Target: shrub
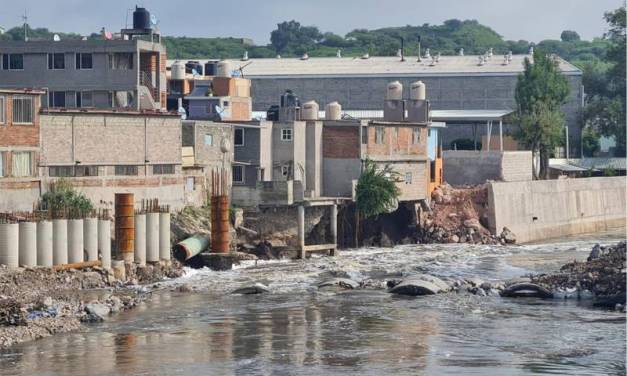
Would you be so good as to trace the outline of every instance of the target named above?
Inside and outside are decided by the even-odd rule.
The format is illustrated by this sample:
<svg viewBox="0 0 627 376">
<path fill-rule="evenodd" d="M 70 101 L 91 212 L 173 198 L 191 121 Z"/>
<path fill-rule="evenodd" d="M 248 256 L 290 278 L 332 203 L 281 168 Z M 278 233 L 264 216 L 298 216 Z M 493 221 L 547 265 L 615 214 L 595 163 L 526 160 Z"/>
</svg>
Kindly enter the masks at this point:
<svg viewBox="0 0 627 376">
<path fill-rule="evenodd" d="M 94 209 L 93 203 L 83 194 L 79 192 L 65 179 L 61 179 L 50 185 L 50 190 L 42 196 L 40 204 L 41 209 L 46 210 L 64 210 L 64 209 L 83 212 L 87 212 Z"/>
<path fill-rule="evenodd" d="M 400 191 L 396 184 L 399 180 L 398 174 L 388 165 L 382 168 L 378 168 L 375 162 L 367 159 L 364 165 L 364 169 L 359 178 L 356 188 L 356 202 L 358 211 L 366 218 L 367 218 L 388 212 L 397 205 L 397 201 L 400 194 Z"/>
</svg>

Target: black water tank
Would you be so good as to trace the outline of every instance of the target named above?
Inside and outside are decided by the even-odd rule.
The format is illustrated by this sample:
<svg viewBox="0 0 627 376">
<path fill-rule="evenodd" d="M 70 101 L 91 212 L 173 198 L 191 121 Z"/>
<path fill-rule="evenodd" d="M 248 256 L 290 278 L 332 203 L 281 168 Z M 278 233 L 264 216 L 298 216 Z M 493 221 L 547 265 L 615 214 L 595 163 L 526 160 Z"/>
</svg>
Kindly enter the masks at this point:
<svg viewBox="0 0 627 376">
<path fill-rule="evenodd" d="M 191 74 L 193 73 L 192 70 L 195 70 L 197 74 L 202 75 L 203 73 L 203 65 L 201 64 L 197 61 L 188 61 L 185 65 L 186 69 L 186 73 Z"/>
<path fill-rule="evenodd" d="M 142 7 L 137 7 L 136 5 L 136 9 L 133 13 L 133 29 L 139 29 L 144 30 L 151 29 L 150 12 L 146 9 Z"/>
<path fill-rule="evenodd" d="M 293 93 L 293 91 L 288 89 L 281 97 L 280 103 L 282 108 L 283 107 L 298 107 L 300 106 L 300 102 L 298 97 Z"/>
<path fill-rule="evenodd" d="M 204 64 L 204 75 L 207 76 L 215 76 L 217 72 L 217 62 L 208 62 Z"/>
<path fill-rule="evenodd" d="M 266 120 L 271 121 L 278 121 L 279 119 L 279 106 L 277 105 L 273 105 L 271 106 L 270 106 L 266 113 Z"/>
</svg>

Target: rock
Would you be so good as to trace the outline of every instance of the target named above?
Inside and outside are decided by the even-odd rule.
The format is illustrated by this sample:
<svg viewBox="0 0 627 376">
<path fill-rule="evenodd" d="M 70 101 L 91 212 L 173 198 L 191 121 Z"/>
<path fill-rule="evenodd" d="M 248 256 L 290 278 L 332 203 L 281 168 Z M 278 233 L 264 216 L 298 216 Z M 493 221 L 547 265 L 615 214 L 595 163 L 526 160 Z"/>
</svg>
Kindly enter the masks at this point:
<svg viewBox="0 0 627 376">
<path fill-rule="evenodd" d="M 391 279 L 393 280 L 389 280 L 386 282 L 386 286 L 389 288 L 392 288 L 396 286 L 402 282 L 402 280 L 396 279 Z"/>
<path fill-rule="evenodd" d="M 106 305 L 101 303 L 88 303 L 90 304 L 86 304 L 84 310 L 90 315 L 92 315 L 96 317 L 100 317 L 103 321 L 104 320 L 111 310 L 109 309 L 111 308 Z"/>
<path fill-rule="evenodd" d="M 492 284 L 490 282 L 482 282 L 479 287 L 487 291 L 493 288 Z"/>
<path fill-rule="evenodd" d="M 480 288 L 476 288 L 475 293 L 474 291 L 475 295 L 482 296 L 487 296 L 487 295 L 486 291 L 482 288 L 478 287 Z"/>
<path fill-rule="evenodd" d="M 232 292 L 232 294 L 244 294 L 242 295 L 257 294 L 266 293 L 270 291 L 268 287 L 260 283 L 256 283 L 253 285 L 240 288 Z"/>
<path fill-rule="evenodd" d="M 465 220 L 464 221 L 463 223 L 464 227 L 477 231 L 480 231 L 482 227 L 479 221 L 480 220 L 474 219 L 476 218 L 473 218 Z"/>
<path fill-rule="evenodd" d="M 414 296 L 421 295 L 429 295 L 447 291 L 451 288 L 445 282 L 438 278 L 433 276 L 422 274 L 418 274 L 409 277 L 403 280 L 398 284 L 391 288 L 389 292 L 397 294 Z"/>
<path fill-rule="evenodd" d="M 82 284 L 82 288 L 85 289 L 95 288 L 102 287 L 103 282 L 102 277 L 100 273 L 93 271 L 89 271 L 91 272 L 86 272 L 82 273 L 81 278 Z"/>
<path fill-rule="evenodd" d="M 179 292 L 188 293 L 193 291 L 191 284 L 187 283 L 185 283 L 177 287 L 177 291 Z"/>
<path fill-rule="evenodd" d="M 110 307 L 110 309 L 112 313 L 116 313 L 120 311 L 122 309 L 123 305 L 123 304 L 120 298 L 114 295 L 113 295 L 108 299 L 108 303 Z"/>
<path fill-rule="evenodd" d="M 516 238 L 514 233 L 506 227 L 504 227 L 500 235 L 500 238 L 505 241 L 506 244 L 512 244 L 516 242 Z"/>
<path fill-rule="evenodd" d="M 530 297 L 549 298 L 553 298 L 553 293 L 544 287 L 533 283 L 519 283 L 508 286 L 501 292 L 501 296 L 506 297 Z"/>
<path fill-rule="evenodd" d="M 231 270 L 233 266 L 234 256 L 230 254 L 215 253 L 211 253 L 203 252 L 198 255 L 201 259 L 205 266 L 209 267 L 213 270 L 220 271 Z"/>
<path fill-rule="evenodd" d="M 589 262 L 596 259 L 600 258 L 602 252 L 601 248 L 599 244 L 595 244 L 588 257 L 587 260 Z"/>
<path fill-rule="evenodd" d="M 386 289 L 388 286 L 386 282 L 381 280 L 365 279 L 367 280 L 364 280 L 359 283 L 359 287 L 365 289 L 375 289 L 379 290 L 382 289 Z"/>
<path fill-rule="evenodd" d="M 448 218 L 453 219 L 458 217 L 457 213 L 449 213 L 448 216 Z"/>
<path fill-rule="evenodd" d="M 50 296 L 46 296 L 46 297 L 42 299 L 41 304 L 43 307 L 47 308 L 53 306 L 53 300 Z"/>
<path fill-rule="evenodd" d="M 467 278 L 466 281 L 468 283 L 472 286 L 475 287 L 480 287 L 484 282 L 484 281 L 478 278 L 474 277 L 472 278 Z"/>
<path fill-rule="evenodd" d="M 453 243 L 459 243 L 460 239 L 459 236 L 455 235 L 452 235 L 450 238 L 450 242 Z"/>
<path fill-rule="evenodd" d="M 360 284 L 357 282 L 347 278 L 334 278 L 322 282 L 318 284 L 318 288 L 330 287 L 334 287 L 336 286 L 345 289 L 355 289 L 359 288 Z"/>
<path fill-rule="evenodd" d="M 115 279 L 122 281 L 126 281 L 126 268 L 124 262 L 125 261 L 113 260 L 111 263 Z"/>
</svg>

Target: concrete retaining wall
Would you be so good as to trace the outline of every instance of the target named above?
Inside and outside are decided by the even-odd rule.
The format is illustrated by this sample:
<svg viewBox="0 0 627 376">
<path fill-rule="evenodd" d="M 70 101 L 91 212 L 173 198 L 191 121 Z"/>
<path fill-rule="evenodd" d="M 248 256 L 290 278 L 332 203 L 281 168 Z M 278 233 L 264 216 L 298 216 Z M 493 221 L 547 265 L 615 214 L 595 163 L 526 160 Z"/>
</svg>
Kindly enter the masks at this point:
<svg viewBox="0 0 627 376">
<path fill-rule="evenodd" d="M 599 231 L 618 226 L 625 226 L 626 218 L 626 181 L 624 177 L 597 177 L 591 178 L 517 182 L 493 182 L 489 184 L 488 193 L 490 230 L 499 234 L 505 226 L 516 234 L 517 242 L 526 242 L 575 234 Z"/>
<path fill-rule="evenodd" d="M 515 181 L 527 181 L 532 180 L 532 155 L 531 151 L 489 151 L 443 151 L 443 166 L 444 180 L 451 185 L 478 184 L 484 183 L 488 180 Z"/>
</svg>

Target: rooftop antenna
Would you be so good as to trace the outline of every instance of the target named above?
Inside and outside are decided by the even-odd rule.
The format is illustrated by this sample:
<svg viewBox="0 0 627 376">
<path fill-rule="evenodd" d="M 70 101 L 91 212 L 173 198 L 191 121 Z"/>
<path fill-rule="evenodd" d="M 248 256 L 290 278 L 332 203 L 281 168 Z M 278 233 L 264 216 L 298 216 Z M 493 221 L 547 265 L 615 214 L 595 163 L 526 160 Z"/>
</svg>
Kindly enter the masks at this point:
<svg viewBox="0 0 627 376">
<path fill-rule="evenodd" d="M 24 12 L 24 13 L 21 18 L 22 18 L 23 21 L 24 41 L 28 41 L 27 24 L 28 18 L 26 8 Z"/>
<path fill-rule="evenodd" d="M 404 54 L 404 38 L 402 37 L 400 37 L 401 45 L 401 47 L 399 51 L 400 52 L 399 57 L 402 59 L 399 61 L 403 62 L 405 61 Z"/>
<path fill-rule="evenodd" d="M 248 63 L 244 65 L 240 65 L 238 69 L 237 67 L 237 71 L 239 71 L 241 77 L 244 78 L 244 68 L 253 63 L 255 61 L 249 61 Z"/>
</svg>

